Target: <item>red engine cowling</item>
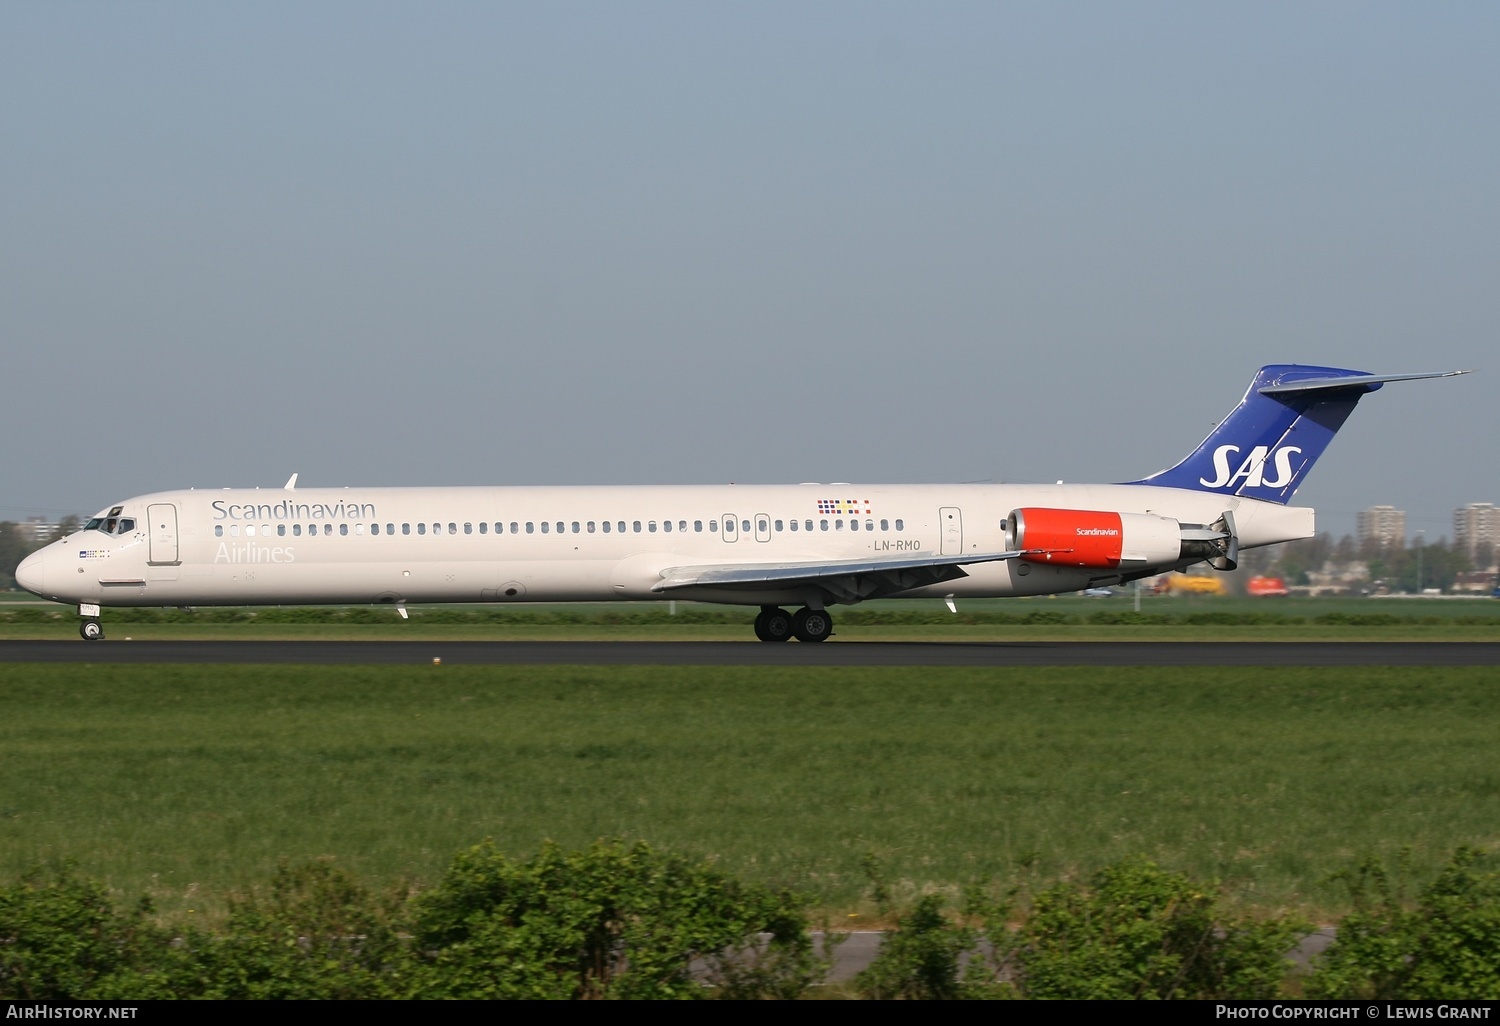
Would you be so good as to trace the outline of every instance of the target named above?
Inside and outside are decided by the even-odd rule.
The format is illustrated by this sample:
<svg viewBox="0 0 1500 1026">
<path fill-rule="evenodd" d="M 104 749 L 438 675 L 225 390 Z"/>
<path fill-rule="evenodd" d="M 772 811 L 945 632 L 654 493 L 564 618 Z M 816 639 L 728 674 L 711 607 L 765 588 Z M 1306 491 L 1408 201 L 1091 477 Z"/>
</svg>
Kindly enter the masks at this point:
<svg viewBox="0 0 1500 1026">
<path fill-rule="evenodd" d="M 1009 549 L 1028 551 L 1021 559 L 1031 562 L 1056 566 L 1101 569 L 1131 568 L 1170 563 L 1180 558 L 1182 549 L 1181 528 L 1176 520 L 1149 514 L 1032 507 L 1017 509 L 1010 513 L 1007 526 L 1007 540 Z"/>
</svg>

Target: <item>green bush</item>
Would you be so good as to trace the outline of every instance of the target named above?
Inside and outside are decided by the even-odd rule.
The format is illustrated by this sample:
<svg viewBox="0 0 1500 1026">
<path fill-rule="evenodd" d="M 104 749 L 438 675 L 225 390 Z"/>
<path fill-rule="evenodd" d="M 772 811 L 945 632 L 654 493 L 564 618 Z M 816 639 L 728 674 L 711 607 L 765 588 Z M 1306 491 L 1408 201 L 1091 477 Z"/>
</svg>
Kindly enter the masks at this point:
<svg viewBox="0 0 1500 1026">
<path fill-rule="evenodd" d="M 1335 943 L 1327 950 L 1306 986 L 1310 997 L 1407 1000 L 1500 999 L 1500 871 L 1480 869 L 1486 858 L 1477 849 L 1460 848 L 1434 881 L 1423 889 L 1412 907 L 1380 860 L 1368 859 L 1342 876 L 1350 886 L 1355 910 L 1340 922 Z M 1398 875 L 1405 875 L 1405 865 L 1398 867 Z"/>
<path fill-rule="evenodd" d="M 267 895 L 249 895 L 232 900 L 223 933 L 187 932 L 161 953 L 163 973 L 174 996 L 219 999 L 343 999 L 401 997 L 410 971 L 411 951 L 401 938 L 400 903 L 398 898 L 378 899 L 343 872 L 322 862 L 296 868 L 280 867 Z"/>
<path fill-rule="evenodd" d="M 937 1000 L 976 996 L 961 975 L 963 958 L 976 947 L 981 935 L 977 929 L 950 922 L 943 914 L 944 901 L 938 894 L 921 897 L 909 914 L 898 918 L 896 929 L 886 936 L 875 959 L 856 979 L 856 987 L 863 996 L 880 1000 L 903 999 Z"/>
<path fill-rule="evenodd" d="M 531 860 L 515 862 L 487 843 L 460 853 L 439 885 L 418 900 L 414 940 L 423 960 L 413 996 L 471 998 L 693 998 L 709 994 L 708 984 L 718 984 L 733 996 L 793 996 L 827 971 L 813 954 L 802 905 L 789 895 L 740 884 L 707 864 L 657 852 L 640 843 L 599 842 L 585 851 L 569 852 L 550 844 Z"/>
<path fill-rule="evenodd" d="M 1013 969 L 1021 996 L 1032 998 L 1104 999 L 1151 998 L 1210 999 L 1255 999 L 1275 996 L 1290 967 L 1286 956 L 1309 925 L 1286 918 L 1263 921 L 1225 918 L 1216 895 L 1143 859 L 1127 859 L 1101 870 L 1086 884 L 1064 882 L 1040 893 L 1014 942 Z"/>
<path fill-rule="evenodd" d="M 147 925 L 151 907 L 144 902 L 130 913 L 120 914 L 101 885 L 80 878 L 69 868 L 48 873 L 36 872 L 15 885 L 0 889 L 0 999 L 29 1000 L 111 997 L 124 977 L 138 982 L 145 996 L 162 996 L 159 987 L 149 986 L 153 974 L 143 970 L 160 948 L 160 939 Z"/>
</svg>

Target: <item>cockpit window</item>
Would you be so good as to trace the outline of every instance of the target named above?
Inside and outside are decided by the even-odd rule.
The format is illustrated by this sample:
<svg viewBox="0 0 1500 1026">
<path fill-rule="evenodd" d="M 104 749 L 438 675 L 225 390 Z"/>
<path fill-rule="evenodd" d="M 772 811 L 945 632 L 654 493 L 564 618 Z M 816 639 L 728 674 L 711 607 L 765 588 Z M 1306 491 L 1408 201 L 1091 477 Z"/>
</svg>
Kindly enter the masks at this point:
<svg viewBox="0 0 1500 1026">
<path fill-rule="evenodd" d="M 108 516 L 111 517 L 118 517 L 122 511 L 123 507 L 121 506 L 117 506 L 110 509 Z"/>
<path fill-rule="evenodd" d="M 100 529 L 104 522 L 103 518 L 96 517 L 89 520 L 85 525 L 84 530 L 93 530 Z"/>
<path fill-rule="evenodd" d="M 135 520 L 132 518 L 122 518 L 119 523 L 118 533 L 123 534 L 132 533 L 135 529 Z"/>
<path fill-rule="evenodd" d="M 113 534 L 116 530 L 118 522 L 115 516 L 111 516 L 106 521 L 103 529 L 105 534 Z"/>
</svg>

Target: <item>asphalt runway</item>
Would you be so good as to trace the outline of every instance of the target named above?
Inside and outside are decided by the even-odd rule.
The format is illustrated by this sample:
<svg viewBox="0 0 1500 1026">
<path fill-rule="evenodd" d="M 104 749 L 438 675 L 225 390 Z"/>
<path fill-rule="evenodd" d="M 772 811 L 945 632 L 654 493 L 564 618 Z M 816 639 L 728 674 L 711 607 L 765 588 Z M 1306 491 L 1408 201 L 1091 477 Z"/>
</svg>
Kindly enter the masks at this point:
<svg viewBox="0 0 1500 1026">
<path fill-rule="evenodd" d="M 978 643 L 831 642 L 822 644 L 738 642 L 302 641 L 121 641 L 0 641 L 0 663 L 429 665 L 437 658 L 447 665 L 650 665 L 863 667 L 874 666 L 996 667 L 1053 666 L 1500 666 L 1500 642 L 1012 642 Z"/>
</svg>

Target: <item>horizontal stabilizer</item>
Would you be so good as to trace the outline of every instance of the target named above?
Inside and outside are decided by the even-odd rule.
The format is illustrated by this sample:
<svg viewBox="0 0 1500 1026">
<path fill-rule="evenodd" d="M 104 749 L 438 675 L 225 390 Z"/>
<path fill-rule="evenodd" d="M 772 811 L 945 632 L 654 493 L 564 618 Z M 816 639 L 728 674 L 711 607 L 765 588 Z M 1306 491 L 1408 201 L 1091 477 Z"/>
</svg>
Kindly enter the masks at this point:
<svg viewBox="0 0 1500 1026">
<path fill-rule="evenodd" d="M 1262 395 L 1278 395 L 1330 391 L 1357 388 L 1363 392 L 1372 391 L 1387 382 L 1452 377 L 1472 373 L 1472 369 L 1455 371 L 1380 375 L 1357 375 L 1304 379 L 1268 385 L 1256 390 Z"/>
</svg>

